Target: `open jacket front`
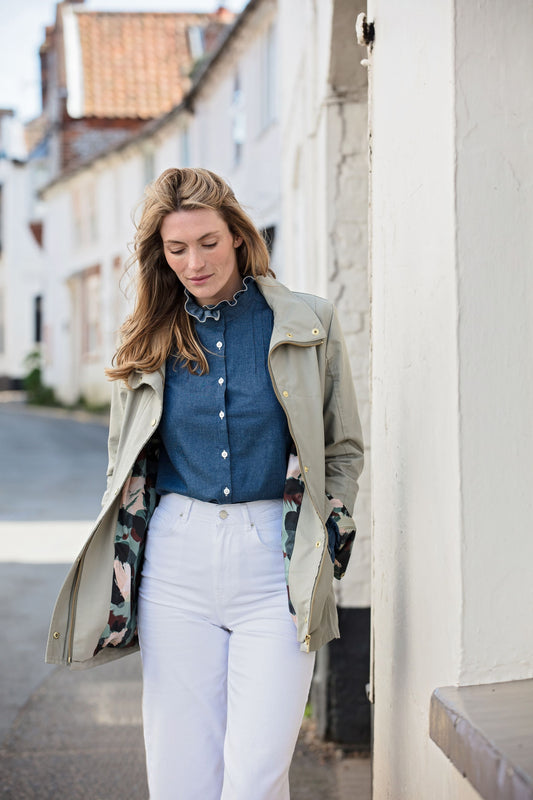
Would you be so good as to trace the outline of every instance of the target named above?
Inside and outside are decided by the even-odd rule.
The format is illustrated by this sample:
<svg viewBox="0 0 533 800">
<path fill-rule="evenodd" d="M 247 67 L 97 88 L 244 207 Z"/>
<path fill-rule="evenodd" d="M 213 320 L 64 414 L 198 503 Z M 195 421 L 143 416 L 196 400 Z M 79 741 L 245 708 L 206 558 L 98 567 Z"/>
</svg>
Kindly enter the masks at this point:
<svg viewBox="0 0 533 800">
<path fill-rule="evenodd" d="M 279 543 L 283 548 L 291 610 L 296 614 L 298 640 L 303 650 L 315 650 L 339 635 L 332 579 L 344 574 L 356 528 L 350 515 L 357 492 L 357 481 L 363 465 L 363 443 L 349 363 L 336 312 L 329 302 L 315 296 L 293 293 L 273 278 L 257 278 L 257 284 L 275 315 L 268 364 L 275 392 L 286 414 L 297 454 L 288 463 L 288 475 L 302 487 L 284 496 L 284 524 Z M 147 527 L 158 500 L 155 490 L 158 453 L 157 430 L 163 407 L 164 369 L 154 373 L 133 372 L 126 386 L 122 381 L 114 381 L 109 434 L 108 486 L 102 501 L 102 509 L 87 541 L 71 569 L 60 592 L 51 621 L 46 661 L 84 668 L 108 661 L 137 649 L 136 606 Z"/>
</svg>

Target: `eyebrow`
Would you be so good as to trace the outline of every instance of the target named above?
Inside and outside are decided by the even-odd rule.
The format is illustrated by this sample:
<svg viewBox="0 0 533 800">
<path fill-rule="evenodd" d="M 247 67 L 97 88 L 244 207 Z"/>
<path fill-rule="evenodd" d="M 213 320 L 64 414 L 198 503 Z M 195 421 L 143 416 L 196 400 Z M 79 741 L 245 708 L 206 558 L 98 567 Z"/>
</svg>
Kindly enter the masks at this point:
<svg viewBox="0 0 533 800">
<path fill-rule="evenodd" d="M 202 240 L 211 236 L 217 235 L 221 232 L 217 231 L 212 231 L 214 232 L 209 232 L 199 237 L 198 241 L 202 241 Z M 183 242 L 179 240 L 167 239 L 163 241 L 166 244 L 186 244 L 186 242 Z"/>
</svg>

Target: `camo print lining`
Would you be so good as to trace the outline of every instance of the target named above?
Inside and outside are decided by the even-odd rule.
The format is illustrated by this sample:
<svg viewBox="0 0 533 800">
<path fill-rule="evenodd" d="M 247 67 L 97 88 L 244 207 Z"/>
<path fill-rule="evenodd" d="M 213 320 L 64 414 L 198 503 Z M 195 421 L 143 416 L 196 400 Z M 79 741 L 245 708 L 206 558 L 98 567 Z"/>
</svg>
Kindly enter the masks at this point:
<svg viewBox="0 0 533 800">
<path fill-rule="evenodd" d="M 294 615 L 295 611 L 290 599 L 288 580 L 290 561 L 293 552 L 296 529 L 298 522 L 305 486 L 301 476 L 299 462 L 293 444 L 293 450 L 290 455 L 288 465 L 283 501 L 283 514 L 282 543 L 290 613 Z M 356 533 L 354 521 L 342 501 L 327 494 L 331 509 L 326 525 L 328 536 L 328 551 L 334 566 L 334 577 L 340 580 L 345 573 L 350 557 Z"/>
<path fill-rule="evenodd" d="M 155 489 L 157 473 L 159 443 L 155 436 L 140 453 L 134 465 L 131 476 L 126 482 L 123 488 L 115 534 L 115 546 L 114 569 L 108 622 L 98 642 L 94 655 L 107 646 L 127 648 L 137 644 L 137 594 L 140 581 L 146 536 L 149 521 L 157 505 L 158 499 Z"/>
<path fill-rule="evenodd" d="M 108 622 L 100 637 L 94 656 L 105 647 L 131 647 L 137 644 L 137 595 L 140 582 L 146 535 L 150 519 L 158 503 L 158 497 L 155 491 L 159 448 L 159 441 L 155 436 L 140 453 L 135 463 L 130 477 L 123 487 L 115 534 L 115 546 L 114 569 Z M 283 501 L 282 544 L 290 614 L 296 614 L 290 599 L 288 585 L 289 568 L 294 546 L 295 534 L 305 487 L 301 475 L 297 456 L 294 451 L 289 458 Z M 356 532 L 354 522 L 342 502 L 328 494 L 331 511 L 326 524 L 328 536 L 328 551 L 334 566 L 334 575 L 338 580 L 344 575 L 350 556 Z"/>
</svg>

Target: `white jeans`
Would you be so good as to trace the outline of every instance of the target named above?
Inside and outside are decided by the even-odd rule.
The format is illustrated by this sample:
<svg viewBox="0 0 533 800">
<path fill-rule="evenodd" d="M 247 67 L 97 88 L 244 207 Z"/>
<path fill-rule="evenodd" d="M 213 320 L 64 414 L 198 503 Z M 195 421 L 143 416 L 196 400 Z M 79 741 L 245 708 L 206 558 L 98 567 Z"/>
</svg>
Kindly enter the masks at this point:
<svg viewBox="0 0 533 800">
<path fill-rule="evenodd" d="M 150 524 L 139 596 L 139 633 L 143 665 L 143 713 L 150 800 L 285 800 L 289 799 L 288 773 L 310 686 L 315 654 L 302 652 L 296 638 L 296 628 L 289 613 L 281 547 L 281 500 L 219 506 L 172 494 L 163 496 Z"/>
</svg>

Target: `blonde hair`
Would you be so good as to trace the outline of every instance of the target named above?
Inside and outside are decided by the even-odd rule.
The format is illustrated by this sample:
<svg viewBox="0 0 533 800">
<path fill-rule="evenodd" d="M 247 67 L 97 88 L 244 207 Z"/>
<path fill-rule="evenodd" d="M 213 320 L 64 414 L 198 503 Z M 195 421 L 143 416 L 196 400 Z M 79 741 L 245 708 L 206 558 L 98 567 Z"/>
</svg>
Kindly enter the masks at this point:
<svg viewBox="0 0 533 800">
<path fill-rule="evenodd" d="M 184 307 L 185 295 L 183 286 L 166 262 L 160 230 L 163 219 L 169 214 L 176 211 L 208 208 L 216 211 L 225 222 L 233 236 L 242 238 L 242 242 L 236 249 L 237 263 L 241 276 L 251 275 L 255 277 L 274 274 L 269 265 L 269 254 L 263 237 L 239 204 L 231 188 L 222 178 L 210 171 L 198 168 L 172 168 L 166 170 L 151 184 L 146 187 L 142 213 L 135 232 L 133 254 L 129 262 L 130 267 L 137 263 L 135 308 L 120 329 L 121 343 L 113 359 L 113 367 L 105 370 L 109 380 L 126 379 L 133 370 L 156 372 L 171 354 L 176 354 L 179 360 L 192 372 L 207 373 L 208 365 L 204 351 L 196 336 L 194 324 Z"/>
</svg>

